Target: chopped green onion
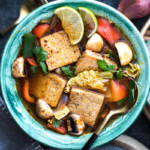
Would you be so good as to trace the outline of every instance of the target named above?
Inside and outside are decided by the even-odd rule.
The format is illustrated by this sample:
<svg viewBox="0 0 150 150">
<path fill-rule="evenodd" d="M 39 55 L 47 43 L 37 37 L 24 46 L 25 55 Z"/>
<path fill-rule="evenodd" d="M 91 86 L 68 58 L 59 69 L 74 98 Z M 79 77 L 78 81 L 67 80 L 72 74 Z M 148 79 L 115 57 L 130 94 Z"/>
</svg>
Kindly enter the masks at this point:
<svg viewBox="0 0 150 150">
<path fill-rule="evenodd" d="M 104 71 L 106 72 L 101 72 L 101 74 L 100 74 L 102 78 L 111 79 L 113 78 L 113 73 L 109 71 Z"/>
<path fill-rule="evenodd" d="M 40 62 L 39 65 L 41 67 L 42 71 L 44 74 L 44 75 L 48 74 L 47 65 L 46 66 L 45 62 Z"/>
<path fill-rule="evenodd" d="M 35 46 L 35 39 L 36 39 L 35 35 L 27 33 L 24 35 L 23 51 L 23 57 L 32 57 L 33 55 L 32 51 Z"/>
</svg>

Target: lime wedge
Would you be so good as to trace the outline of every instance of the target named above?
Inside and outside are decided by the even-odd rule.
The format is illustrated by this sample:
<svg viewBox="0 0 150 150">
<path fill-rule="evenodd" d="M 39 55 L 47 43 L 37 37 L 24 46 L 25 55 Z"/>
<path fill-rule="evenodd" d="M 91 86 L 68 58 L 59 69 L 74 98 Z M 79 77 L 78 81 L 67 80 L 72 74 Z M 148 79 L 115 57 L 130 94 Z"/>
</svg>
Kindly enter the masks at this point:
<svg viewBox="0 0 150 150">
<path fill-rule="evenodd" d="M 98 24 L 97 19 L 93 12 L 92 11 L 88 9 L 83 7 L 79 7 L 79 12 L 83 20 L 85 29 L 85 34 L 88 38 L 92 36 L 97 30 Z"/>
<path fill-rule="evenodd" d="M 54 11 L 54 15 L 55 13 L 60 19 L 62 23 L 62 26 L 67 34 L 68 34 L 71 44 L 74 45 L 80 42 L 81 41 L 84 34 L 84 24 L 82 18 L 78 12 L 74 9 L 70 7 L 66 6 L 58 8 Z"/>
</svg>

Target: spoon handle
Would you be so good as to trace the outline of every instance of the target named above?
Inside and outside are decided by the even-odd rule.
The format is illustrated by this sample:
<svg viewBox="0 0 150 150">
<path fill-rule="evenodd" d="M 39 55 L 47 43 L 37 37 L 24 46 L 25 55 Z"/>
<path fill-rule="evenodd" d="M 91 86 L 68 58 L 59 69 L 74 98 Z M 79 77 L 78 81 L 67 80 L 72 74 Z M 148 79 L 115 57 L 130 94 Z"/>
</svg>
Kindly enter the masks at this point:
<svg viewBox="0 0 150 150">
<path fill-rule="evenodd" d="M 83 150 L 89 150 L 94 142 L 97 138 L 99 134 L 110 119 L 114 114 L 113 110 L 112 112 L 111 110 L 110 112 L 106 117 L 101 123 L 95 132 L 84 146 L 82 149 Z"/>
<path fill-rule="evenodd" d="M 83 150 L 89 150 L 97 138 L 99 136 L 97 134 L 93 133 L 93 134 L 88 141 L 84 146 L 82 149 Z"/>
</svg>

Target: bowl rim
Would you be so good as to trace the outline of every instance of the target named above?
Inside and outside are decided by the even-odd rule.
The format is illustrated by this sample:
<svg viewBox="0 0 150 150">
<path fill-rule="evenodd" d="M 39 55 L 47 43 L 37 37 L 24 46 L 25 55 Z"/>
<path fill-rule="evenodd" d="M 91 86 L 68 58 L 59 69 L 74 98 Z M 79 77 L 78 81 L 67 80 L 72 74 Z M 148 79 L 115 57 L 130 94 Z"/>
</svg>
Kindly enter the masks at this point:
<svg viewBox="0 0 150 150">
<path fill-rule="evenodd" d="M 33 11 L 22 20 L 19 24 L 13 31 L 10 36 L 11 37 L 18 29 L 21 24 L 26 21 L 29 16 L 31 16 L 40 10 L 44 8 L 50 6 L 48 5 L 53 5 L 60 4 L 64 2 L 70 3 L 76 2 L 74 3 L 81 2 L 85 2 L 97 5 L 101 5 L 101 6 L 111 10 L 112 11 L 113 11 L 121 17 L 122 17 L 123 20 L 127 22 L 138 35 L 140 38 L 141 44 L 145 47 L 145 51 L 147 55 L 147 58 L 149 55 L 146 46 L 142 37 L 139 32 L 130 20 L 129 20 L 123 15 L 115 9 L 108 5 L 101 2 L 96 1 L 84 0 L 79 0 L 75 1 L 71 0 L 62 0 L 58 1 L 50 2 L 49 3 L 42 6 L 41 6 Z M 3 78 L 2 74 L 1 70 L 2 71 L 4 60 L 5 53 L 10 41 L 9 42 L 10 38 L 9 38 L 5 46 L 1 59 L 0 73 L 1 79 L 0 83 L 1 85 L 2 94 L 7 107 L 13 118 L 23 131 L 31 137 L 36 140 L 48 146 L 50 146 L 55 148 L 63 148 L 61 147 L 57 146 L 48 144 L 49 143 L 45 143 L 42 139 L 37 139 L 39 138 L 33 135 L 35 134 L 30 135 L 24 128 L 22 128 L 18 118 L 11 108 L 9 102 L 8 98 L 7 100 L 7 96 L 6 92 L 3 91 L 3 82 L 2 78 Z M 136 115 L 133 117 L 131 122 L 117 134 L 111 138 L 109 138 L 109 140 L 104 142 L 103 144 L 99 143 L 92 148 L 94 148 L 107 143 L 114 139 L 127 130 L 134 122 L 140 114 L 146 102 L 146 98 L 147 99 L 150 86 L 150 85 L 147 85 L 147 89 L 145 91 L 144 99 L 141 103 L 140 108 L 134 115 Z M 148 71 L 150 74 L 150 67 L 149 65 Z M 150 75 L 148 78 L 149 84 L 150 82 Z M 147 63 L 150 64 L 150 61 L 149 58 Z M 69 149 L 71 149 L 74 147 L 70 146 Z M 67 148 L 63 147 L 64 148 L 62 149 L 67 149 L 68 147 Z"/>
</svg>

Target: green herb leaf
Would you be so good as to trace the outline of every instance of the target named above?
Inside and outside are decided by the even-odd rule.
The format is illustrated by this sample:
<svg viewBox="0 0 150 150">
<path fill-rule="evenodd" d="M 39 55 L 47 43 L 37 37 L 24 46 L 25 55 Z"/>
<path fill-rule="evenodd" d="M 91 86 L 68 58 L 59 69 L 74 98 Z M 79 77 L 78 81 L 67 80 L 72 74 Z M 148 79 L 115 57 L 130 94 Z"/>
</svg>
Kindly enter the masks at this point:
<svg viewBox="0 0 150 150">
<path fill-rule="evenodd" d="M 39 65 L 41 68 L 44 75 L 48 74 L 47 64 L 46 66 L 45 62 L 48 57 L 48 53 L 45 51 L 44 51 L 42 47 L 39 46 L 33 49 L 33 53 L 35 54 L 37 61 L 39 64 Z"/>
<path fill-rule="evenodd" d="M 136 88 L 136 84 L 134 80 L 130 80 L 132 81 L 129 81 L 129 99 L 128 99 L 131 104 L 135 102 L 135 93 L 137 89 Z"/>
<path fill-rule="evenodd" d="M 33 48 L 32 52 L 33 50 L 33 54 L 37 55 L 40 54 L 41 51 L 43 51 L 42 47 L 38 46 L 39 47 Z"/>
<path fill-rule="evenodd" d="M 42 71 L 44 74 L 44 75 L 48 74 L 47 64 L 46 66 L 45 62 L 40 62 L 39 65 L 41 67 Z"/>
<path fill-rule="evenodd" d="M 122 79 L 123 76 L 122 69 L 117 70 L 114 74 L 115 80 L 120 79 Z"/>
<path fill-rule="evenodd" d="M 37 56 L 37 61 L 40 62 L 44 62 L 48 57 L 48 53 L 45 51 L 41 51 Z"/>
<path fill-rule="evenodd" d="M 62 123 L 62 120 L 58 120 L 56 119 L 54 120 L 52 125 L 57 128 L 59 128 Z"/>
<path fill-rule="evenodd" d="M 105 60 L 98 60 L 97 63 L 99 67 L 102 71 L 114 71 L 115 65 L 111 65 L 107 64 Z"/>
<path fill-rule="evenodd" d="M 38 72 L 38 67 L 34 66 L 31 66 L 30 68 L 30 72 L 33 76 L 37 74 Z"/>
<path fill-rule="evenodd" d="M 72 69 L 71 71 L 69 66 L 63 66 L 62 68 L 61 66 L 62 73 L 67 76 L 72 77 L 76 76 L 75 75 L 74 73 L 75 71 L 75 66 L 72 67 Z"/>
<path fill-rule="evenodd" d="M 124 104 L 128 99 L 128 96 L 124 98 L 117 102 L 117 105 L 120 106 Z"/>
<path fill-rule="evenodd" d="M 119 62 L 118 58 L 117 57 L 113 52 L 114 51 L 109 51 L 108 53 L 110 58 L 115 61 L 118 62 Z"/>
</svg>

